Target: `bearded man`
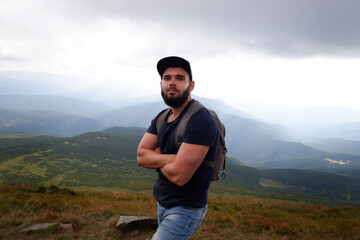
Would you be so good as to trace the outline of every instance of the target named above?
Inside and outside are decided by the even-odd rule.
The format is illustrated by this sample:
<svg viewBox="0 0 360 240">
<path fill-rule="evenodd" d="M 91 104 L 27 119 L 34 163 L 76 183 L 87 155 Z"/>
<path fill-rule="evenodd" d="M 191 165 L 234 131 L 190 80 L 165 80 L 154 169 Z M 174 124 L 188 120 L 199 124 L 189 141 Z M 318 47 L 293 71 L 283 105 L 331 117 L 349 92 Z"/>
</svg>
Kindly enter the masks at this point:
<svg viewBox="0 0 360 240">
<path fill-rule="evenodd" d="M 219 135 L 217 122 L 208 110 L 204 108 L 193 114 L 188 123 L 183 141 L 179 148 L 175 145 L 174 135 L 177 127 L 182 117 L 189 107 L 195 100 L 190 97 L 195 86 L 189 61 L 180 57 L 172 56 L 161 59 L 156 66 L 161 78 L 160 84 L 163 100 L 171 109 L 165 118 L 164 124 L 157 130 L 156 123 L 160 113 L 154 118 L 138 146 L 137 155 L 137 162 L 139 166 L 151 169 L 157 169 L 158 176 L 153 189 L 153 193 L 157 201 L 158 213 L 158 228 L 152 239 L 156 240 L 189 239 L 200 225 L 204 218 L 207 210 L 208 190 L 211 180 L 212 168 L 203 160 L 214 161 Z"/>
</svg>

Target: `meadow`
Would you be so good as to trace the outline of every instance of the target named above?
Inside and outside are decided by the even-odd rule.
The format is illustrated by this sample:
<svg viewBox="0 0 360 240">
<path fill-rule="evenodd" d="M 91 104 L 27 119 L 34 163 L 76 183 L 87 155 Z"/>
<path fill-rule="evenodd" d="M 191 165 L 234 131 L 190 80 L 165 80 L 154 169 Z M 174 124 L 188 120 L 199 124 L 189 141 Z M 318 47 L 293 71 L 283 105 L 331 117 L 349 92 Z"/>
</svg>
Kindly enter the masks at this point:
<svg viewBox="0 0 360 240">
<path fill-rule="evenodd" d="M 156 217 L 156 202 L 152 195 L 148 194 L 131 193 L 109 190 L 105 191 L 83 190 L 59 187 L 55 185 L 49 186 L 21 185 L 0 185 L 0 240 L 31 239 L 126 239 L 141 240 L 150 239 L 155 229 L 133 226 L 121 231 L 116 228 L 116 223 L 121 215 L 130 215 Z M 253 198 L 242 198 L 238 199 L 211 197 L 208 204 L 208 212 L 202 225 L 191 239 L 195 240 L 206 239 L 217 240 L 224 239 L 263 239 L 267 240 L 288 239 L 360 239 L 360 207 L 329 207 L 301 204 L 292 202 L 275 200 L 268 200 Z M 58 223 L 47 229 L 22 233 L 21 230 L 38 223 Z M 59 223 L 70 223 L 74 227 L 72 232 L 63 233 L 59 232 Z M 140 230 L 136 236 L 132 236 L 135 230 Z"/>
</svg>

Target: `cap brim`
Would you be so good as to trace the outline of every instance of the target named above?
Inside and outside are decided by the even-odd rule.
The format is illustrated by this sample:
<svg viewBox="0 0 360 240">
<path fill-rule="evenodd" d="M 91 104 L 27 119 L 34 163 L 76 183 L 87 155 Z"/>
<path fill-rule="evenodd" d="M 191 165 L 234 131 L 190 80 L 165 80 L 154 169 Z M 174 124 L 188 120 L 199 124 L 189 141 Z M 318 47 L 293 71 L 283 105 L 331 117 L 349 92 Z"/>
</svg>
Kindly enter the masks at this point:
<svg viewBox="0 0 360 240">
<path fill-rule="evenodd" d="M 186 60 L 180 57 L 174 56 L 169 56 L 171 57 L 166 57 L 160 60 L 157 64 L 157 68 L 159 75 L 160 73 L 161 78 L 163 74 L 166 69 L 170 67 L 179 67 L 184 69 L 189 75 L 190 79 L 192 79 L 192 75 L 191 70 L 190 63 Z"/>
</svg>

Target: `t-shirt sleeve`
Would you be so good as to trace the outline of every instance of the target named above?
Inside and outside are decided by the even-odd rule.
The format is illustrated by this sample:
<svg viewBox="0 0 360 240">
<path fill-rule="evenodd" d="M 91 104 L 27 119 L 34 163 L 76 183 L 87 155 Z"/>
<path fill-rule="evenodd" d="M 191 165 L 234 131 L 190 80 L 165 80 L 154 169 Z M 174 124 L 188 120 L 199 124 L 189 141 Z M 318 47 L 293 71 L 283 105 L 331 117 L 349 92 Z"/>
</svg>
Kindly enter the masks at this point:
<svg viewBox="0 0 360 240">
<path fill-rule="evenodd" d="M 158 135 L 158 133 L 156 127 L 156 123 L 157 117 L 155 117 L 151 122 L 149 127 L 148 128 L 146 132 L 152 134 Z"/>
<path fill-rule="evenodd" d="M 190 120 L 188 124 L 183 142 L 193 144 L 203 145 L 207 146 L 214 147 L 218 136 L 218 125 L 215 119 L 207 109 L 202 109 L 193 115 Z"/>
</svg>

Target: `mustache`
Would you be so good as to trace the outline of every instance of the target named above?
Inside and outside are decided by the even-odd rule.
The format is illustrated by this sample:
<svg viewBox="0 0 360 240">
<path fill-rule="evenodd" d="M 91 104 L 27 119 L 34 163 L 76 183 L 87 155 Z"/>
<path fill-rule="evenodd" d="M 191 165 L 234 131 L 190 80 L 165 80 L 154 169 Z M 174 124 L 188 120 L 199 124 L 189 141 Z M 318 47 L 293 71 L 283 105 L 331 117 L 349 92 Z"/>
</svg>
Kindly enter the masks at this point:
<svg viewBox="0 0 360 240">
<path fill-rule="evenodd" d="M 165 90 L 168 91 L 173 91 L 180 92 L 177 88 L 171 87 Z"/>
</svg>

